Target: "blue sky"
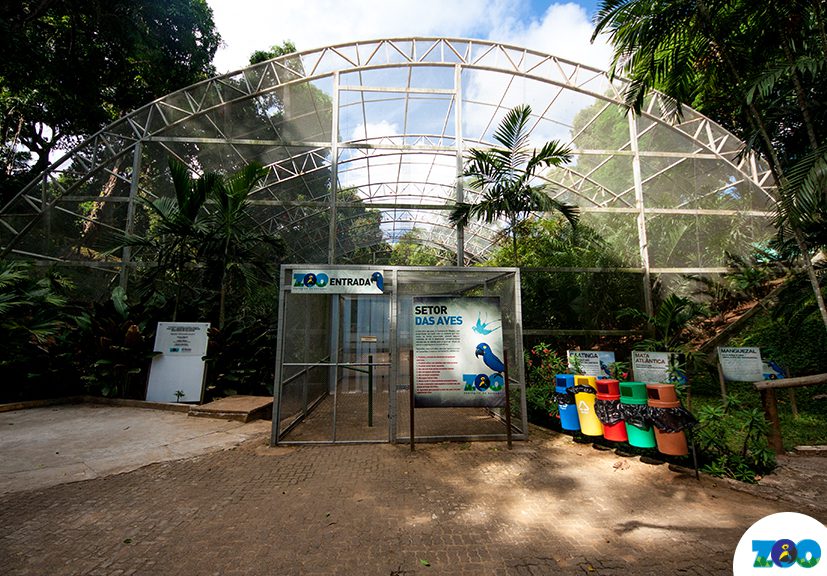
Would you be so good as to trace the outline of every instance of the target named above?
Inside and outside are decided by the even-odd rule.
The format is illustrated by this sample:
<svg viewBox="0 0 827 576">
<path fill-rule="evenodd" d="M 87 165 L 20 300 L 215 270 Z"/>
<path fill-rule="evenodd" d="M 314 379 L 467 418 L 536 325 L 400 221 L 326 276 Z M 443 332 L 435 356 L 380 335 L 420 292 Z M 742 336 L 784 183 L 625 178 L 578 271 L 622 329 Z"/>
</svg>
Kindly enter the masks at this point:
<svg viewBox="0 0 827 576">
<path fill-rule="evenodd" d="M 215 64 L 220 73 L 244 67 L 253 51 L 292 40 L 300 51 L 340 43 L 389 37 L 424 36 L 474 37 L 523 46 L 603 68 L 607 66 L 610 51 L 604 40 L 590 43 L 592 28 L 591 20 L 597 8 L 597 0 L 582 0 L 578 2 L 552 2 L 540 0 L 305 0 L 301 3 L 266 0 L 207 0 L 214 11 L 216 24 L 225 44 L 216 55 Z"/>
</svg>

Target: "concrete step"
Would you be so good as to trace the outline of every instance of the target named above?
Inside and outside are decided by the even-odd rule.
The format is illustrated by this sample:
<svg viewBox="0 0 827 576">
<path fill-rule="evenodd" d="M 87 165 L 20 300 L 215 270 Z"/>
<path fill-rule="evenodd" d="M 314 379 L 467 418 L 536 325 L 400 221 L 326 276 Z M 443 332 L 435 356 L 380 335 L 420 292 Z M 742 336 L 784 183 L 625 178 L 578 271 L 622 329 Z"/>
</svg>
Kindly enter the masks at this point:
<svg viewBox="0 0 827 576">
<path fill-rule="evenodd" d="M 247 396 L 240 395 L 222 398 L 209 403 L 197 406 L 191 406 L 189 410 L 189 416 L 204 417 L 246 422 L 258 419 L 272 419 L 273 397 Z"/>
</svg>

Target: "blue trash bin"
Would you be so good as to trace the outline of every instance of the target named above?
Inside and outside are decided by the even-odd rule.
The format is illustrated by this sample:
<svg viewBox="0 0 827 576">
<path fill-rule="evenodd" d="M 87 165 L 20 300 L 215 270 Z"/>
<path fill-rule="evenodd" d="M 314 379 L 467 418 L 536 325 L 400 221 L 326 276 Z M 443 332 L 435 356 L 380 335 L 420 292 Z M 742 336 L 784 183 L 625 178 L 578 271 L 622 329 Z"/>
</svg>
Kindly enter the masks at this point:
<svg viewBox="0 0 827 576">
<path fill-rule="evenodd" d="M 580 425 L 578 413 L 572 389 L 574 385 L 574 376 L 570 374 L 557 374 L 555 380 L 555 389 L 557 396 L 559 415 L 562 429 L 569 431 L 580 431 Z"/>
</svg>

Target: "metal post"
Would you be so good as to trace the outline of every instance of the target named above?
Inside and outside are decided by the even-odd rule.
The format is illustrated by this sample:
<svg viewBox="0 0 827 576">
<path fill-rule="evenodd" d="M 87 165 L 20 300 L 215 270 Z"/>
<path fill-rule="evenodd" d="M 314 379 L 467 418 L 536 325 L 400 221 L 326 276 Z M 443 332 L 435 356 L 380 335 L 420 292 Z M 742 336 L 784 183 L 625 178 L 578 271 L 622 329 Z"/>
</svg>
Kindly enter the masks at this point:
<svg viewBox="0 0 827 576">
<path fill-rule="evenodd" d="M 510 451 L 512 448 L 512 430 L 511 419 L 510 396 L 509 374 L 508 367 L 508 355 L 507 351 L 504 351 L 504 362 L 505 368 L 504 372 L 505 384 L 505 415 L 507 431 L 507 446 Z"/>
<path fill-rule="evenodd" d="M 373 355 L 369 355 L 368 358 L 369 365 L 368 366 L 368 426 L 373 428 L 373 388 L 374 384 L 373 377 L 373 372 L 374 368 L 373 363 Z"/>
<path fill-rule="evenodd" d="M 131 235 L 134 229 L 135 209 L 135 204 L 138 193 L 142 154 L 142 143 L 138 140 L 133 150 L 133 162 L 130 186 L 129 199 L 127 207 L 125 230 L 125 235 Z M 127 290 L 129 270 L 131 259 L 131 246 L 125 246 L 122 250 L 122 264 L 119 281 L 120 286 L 125 290 Z"/>
<path fill-rule="evenodd" d="M 638 134 L 635 114 L 629 113 L 628 118 L 631 150 L 633 154 L 632 162 L 635 196 L 635 207 L 637 211 L 637 223 L 641 263 L 643 270 L 644 303 L 646 314 L 650 316 L 654 314 L 653 302 L 651 290 L 650 267 L 647 233 L 645 215 L 645 207 L 642 186 L 642 177 L 638 144 Z"/>
<path fill-rule="evenodd" d="M 339 73 L 337 70 L 333 75 L 331 137 L 331 168 L 330 191 L 330 214 L 329 235 L 328 264 L 335 264 L 336 252 L 337 230 L 337 204 L 338 182 L 338 151 L 339 89 Z"/>
<path fill-rule="evenodd" d="M 414 353 L 412 349 L 409 353 L 410 380 L 409 385 L 409 405 L 410 414 L 409 418 L 410 426 L 410 450 L 412 453 L 415 449 L 415 436 L 414 431 L 415 429 L 414 422 Z"/>
<path fill-rule="evenodd" d="M 462 125 L 462 77 L 461 79 L 462 68 L 460 64 L 456 64 L 454 68 L 455 74 L 455 135 L 456 157 L 456 202 L 460 203 L 464 201 L 464 185 L 462 177 L 463 171 L 463 148 Z M 464 266 L 464 227 L 457 224 L 457 245 L 456 250 L 457 262 L 457 266 Z"/>
</svg>

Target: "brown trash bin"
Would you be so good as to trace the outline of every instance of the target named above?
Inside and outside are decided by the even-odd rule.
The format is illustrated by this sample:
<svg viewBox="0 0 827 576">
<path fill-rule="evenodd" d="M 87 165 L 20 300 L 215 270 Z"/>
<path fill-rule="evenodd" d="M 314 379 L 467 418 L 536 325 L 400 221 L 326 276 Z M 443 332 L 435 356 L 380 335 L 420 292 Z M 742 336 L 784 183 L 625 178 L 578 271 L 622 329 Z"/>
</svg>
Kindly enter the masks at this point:
<svg viewBox="0 0 827 576">
<path fill-rule="evenodd" d="M 654 429 L 657 446 L 658 451 L 664 454 L 678 456 L 683 456 L 688 455 L 689 451 L 686 436 L 683 430 L 676 432 L 667 432 L 660 430 L 656 425 Z M 647 384 L 648 405 L 653 408 L 678 408 L 682 406 L 673 384 Z"/>
</svg>

